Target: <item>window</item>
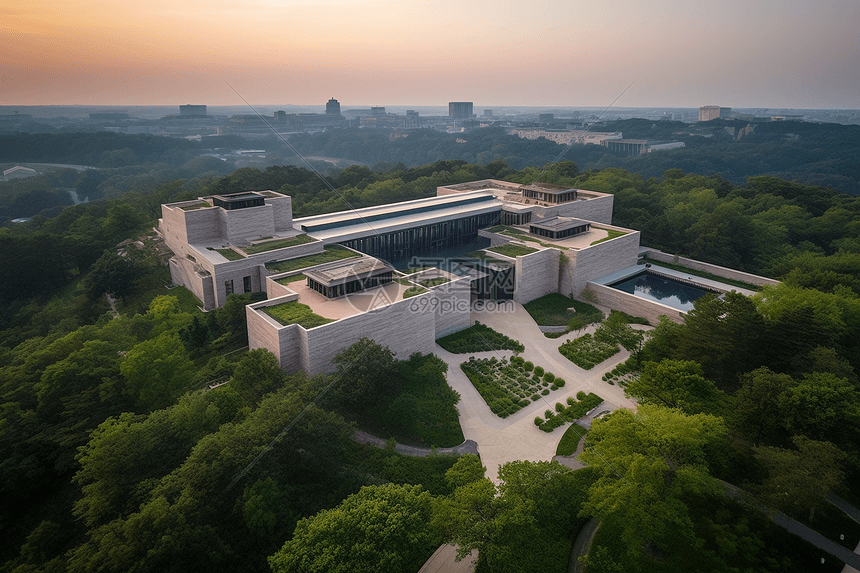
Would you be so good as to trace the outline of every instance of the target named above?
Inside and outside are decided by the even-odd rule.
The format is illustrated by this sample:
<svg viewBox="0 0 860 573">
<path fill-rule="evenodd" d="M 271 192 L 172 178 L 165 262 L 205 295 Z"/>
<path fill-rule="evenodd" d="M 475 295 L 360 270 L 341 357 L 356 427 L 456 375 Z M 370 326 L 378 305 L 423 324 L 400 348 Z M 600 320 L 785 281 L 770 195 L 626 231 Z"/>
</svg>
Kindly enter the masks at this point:
<svg viewBox="0 0 860 573">
<path fill-rule="evenodd" d="M 234 292 L 233 285 L 233 281 L 231 280 L 227 280 L 229 281 L 225 281 L 225 289 L 226 295 L 233 294 Z"/>
<path fill-rule="evenodd" d="M 244 277 L 243 278 L 243 282 L 244 292 L 246 293 L 250 293 L 251 291 L 251 278 L 250 276 L 246 276 Z"/>
</svg>

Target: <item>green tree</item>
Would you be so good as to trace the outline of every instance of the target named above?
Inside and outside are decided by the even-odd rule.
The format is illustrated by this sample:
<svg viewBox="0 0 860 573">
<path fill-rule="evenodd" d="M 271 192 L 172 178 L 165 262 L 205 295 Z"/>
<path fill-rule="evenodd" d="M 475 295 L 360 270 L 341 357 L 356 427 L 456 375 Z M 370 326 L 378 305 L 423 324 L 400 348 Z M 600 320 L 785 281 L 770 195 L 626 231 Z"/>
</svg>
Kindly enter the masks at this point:
<svg viewBox="0 0 860 573">
<path fill-rule="evenodd" d="M 398 368 L 392 352 L 386 347 L 381 346 L 369 338 L 364 337 L 337 355 L 333 361 L 336 368 L 334 376 L 336 380 L 335 396 L 344 403 L 351 406 L 366 405 L 372 403 L 379 394 L 393 395 L 397 392 Z"/>
<path fill-rule="evenodd" d="M 585 463 L 600 469 L 602 475 L 590 489 L 583 513 L 610 522 L 621 531 L 622 540 L 632 559 L 641 558 L 642 552 L 653 545 L 665 551 L 680 538 L 695 546 L 699 543 L 685 499 L 689 496 L 717 495 L 721 488 L 707 470 L 708 455 L 722 444 L 725 429 L 720 419 L 706 414 L 688 415 L 672 409 L 643 404 L 635 412 L 625 409 L 617 410 L 605 419 L 595 421 L 588 435 L 585 449 L 580 457 Z"/>
<path fill-rule="evenodd" d="M 828 503 L 826 499 L 829 492 L 842 484 L 845 476 L 839 465 L 846 455 L 830 442 L 815 441 L 801 436 L 797 436 L 792 439 L 796 449 L 792 450 L 774 447 L 760 447 L 756 449 L 755 456 L 767 471 L 767 478 L 756 490 L 760 498 L 769 505 L 800 519 L 814 519 L 814 510 Z"/>
<path fill-rule="evenodd" d="M 779 406 L 785 428 L 793 434 L 800 434 L 813 439 L 831 441 L 838 444 L 849 442 L 856 436 L 856 429 L 860 419 L 860 395 L 851 383 L 830 373 L 814 373 L 806 375 L 780 395 Z"/>
<path fill-rule="evenodd" d="M 122 298 L 124 303 L 126 296 L 133 293 L 135 288 L 135 282 L 142 274 L 142 270 L 131 256 L 120 256 L 115 250 L 111 249 L 104 252 L 91 268 L 84 281 L 86 292 L 89 298 L 94 300 L 106 293 L 115 298 Z"/>
<path fill-rule="evenodd" d="M 359 492 L 348 497 L 338 506 L 299 521 L 292 539 L 286 542 L 281 550 L 268 559 L 275 573 L 350 572 L 362 573 L 417 571 L 438 545 L 438 535 L 429 524 L 432 513 L 432 497 L 419 486 L 389 484 L 382 486 L 365 486 Z"/>
<path fill-rule="evenodd" d="M 672 408 L 678 408 L 688 414 L 694 414 L 706 412 L 715 413 L 720 410 L 724 396 L 713 383 L 705 379 L 701 366 L 697 362 L 665 359 L 658 363 L 646 362 L 640 376 L 629 381 L 625 391 L 641 403 L 654 404 Z"/>
<path fill-rule="evenodd" d="M 164 332 L 156 338 L 142 342 L 129 351 L 120 365 L 120 369 L 125 379 L 124 393 L 133 397 L 144 407 L 148 409 L 162 408 L 171 404 L 188 389 L 189 384 L 193 378 L 194 366 L 187 356 L 178 335 L 174 332 Z"/>
<path fill-rule="evenodd" d="M 791 376 L 774 372 L 764 367 L 742 375 L 740 388 L 731 401 L 731 412 L 728 419 L 732 425 L 756 444 L 762 443 L 773 444 L 781 443 L 786 436 L 780 405 L 780 398 L 787 389 L 797 385 Z"/>
</svg>

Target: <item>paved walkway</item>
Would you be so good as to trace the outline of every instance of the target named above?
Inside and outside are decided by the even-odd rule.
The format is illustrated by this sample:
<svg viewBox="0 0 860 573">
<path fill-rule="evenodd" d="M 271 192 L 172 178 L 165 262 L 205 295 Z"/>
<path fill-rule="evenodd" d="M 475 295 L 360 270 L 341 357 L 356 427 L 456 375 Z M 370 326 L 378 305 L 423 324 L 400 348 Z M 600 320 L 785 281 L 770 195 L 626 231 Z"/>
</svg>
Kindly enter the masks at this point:
<svg viewBox="0 0 860 573">
<path fill-rule="evenodd" d="M 449 448 L 436 448 L 435 453 L 442 454 L 455 454 L 459 455 L 468 454 L 478 454 L 478 448 L 475 442 L 467 439 L 461 444 L 457 446 Z M 427 457 L 433 453 L 433 448 L 411 446 L 395 443 L 395 451 L 401 454 L 418 457 Z M 366 443 L 375 445 L 379 447 L 384 447 L 388 444 L 386 440 L 356 429 L 354 432 L 354 440 L 360 443 Z"/>
<path fill-rule="evenodd" d="M 550 433 L 543 432 L 534 425 L 534 418 L 580 391 L 593 392 L 616 407 L 635 407 L 634 402 L 624 396 L 623 389 L 602 381 L 602 375 L 628 358 L 630 353 L 623 350 L 609 360 L 589 371 L 579 368 L 558 352 L 558 346 L 568 340 L 596 330 L 595 326 L 555 339 L 546 338 L 526 310 L 519 304 L 513 303 L 513 312 L 472 312 L 472 318 L 524 344 L 525 350 L 520 356 L 566 380 L 565 387 L 556 391 L 505 419 L 500 418 L 493 414 L 480 395 L 458 366 L 472 356 L 476 358 L 509 358 L 514 354 L 510 351 L 494 351 L 464 354 L 451 354 L 437 345 L 435 353 L 449 364 L 447 376 L 449 385 L 462 396 L 458 406 L 461 425 L 465 438 L 475 442 L 490 479 L 498 483 L 498 465 L 514 460 L 549 461 L 554 457 L 557 445 L 567 426 L 563 426 Z"/>
</svg>

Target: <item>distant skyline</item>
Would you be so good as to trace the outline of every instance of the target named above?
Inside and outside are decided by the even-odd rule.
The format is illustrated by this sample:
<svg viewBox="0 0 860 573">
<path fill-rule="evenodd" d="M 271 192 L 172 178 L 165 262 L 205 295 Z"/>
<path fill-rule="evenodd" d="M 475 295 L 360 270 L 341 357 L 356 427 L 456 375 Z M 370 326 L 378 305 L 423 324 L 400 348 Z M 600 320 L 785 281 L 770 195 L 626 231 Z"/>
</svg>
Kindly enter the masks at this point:
<svg viewBox="0 0 860 573">
<path fill-rule="evenodd" d="M 787 0 L 777 3 L 739 1 L 708 2 L 671 0 L 563 1 L 474 1 L 346 0 L 306 2 L 290 0 L 179 0 L 130 5 L 113 1 L 7 0 L 0 9 L 0 105 L 176 105 L 190 103 L 218 106 L 268 104 L 320 105 L 333 96 L 344 104 L 441 106 L 450 101 L 473 101 L 476 107 L 511 106 L 606 106 L 616 99 L 619 107 L 693 107 L 713 105 L 741 108 L 860 108 L 860 0 Z"/>
</svg>

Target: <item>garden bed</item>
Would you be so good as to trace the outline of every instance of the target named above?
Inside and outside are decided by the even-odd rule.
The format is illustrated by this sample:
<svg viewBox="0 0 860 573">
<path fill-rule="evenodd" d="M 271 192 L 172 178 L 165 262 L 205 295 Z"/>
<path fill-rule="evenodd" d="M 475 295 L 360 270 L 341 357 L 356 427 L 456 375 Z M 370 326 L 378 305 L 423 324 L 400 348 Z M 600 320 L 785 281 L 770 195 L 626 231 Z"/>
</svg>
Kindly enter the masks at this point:
<svg viewBox="0 0 860 573">
<path fill-rule="evenodd" d="M 586 394 L 580 390 L 577 394 L 576 400 L 572 397 L 568 397 L 566 406 L 558 401 L 555 405 L 555 411 L 548 409 L 545 412 L 545 419 L 539 416 L 535 418 L 534 422 L 537 427 L 543 431 L 548 433 L 560 426 L 569 422 L 574 422 L 583 417 L 590 411 L 600 405 L 604 401 L 601 397 L 592 393 Z"/>
<path fill-rule="evenodd" d="M 503 419 L 512 414 L 565 385 L 565 381 L 540 367 L 536 367 L 530 362 L 526 362 L 520 357 L 512 357 L 510 362 L 506 359 L 499 360 L 495 358 L 485 359 L 473 359 L 460 365 L 463 371 L 488 405 L 493 413 Z"/>
<path fill-rule="evenodd" d="M 266 307 L 260 309 L 283 325 L 298 324 L 307 329 L 334 322 L 334 320 L 323 317 L 314 313 L 309 306 L 295 301 L 291 301 L 272 306 Z"/>
<path fill-rule="evenodd" d="M 347 258 L 358 257 L 358 254 L 346 248 L 335 245 L 328 245 L 323 252 L 296 258 L 265 264 L 266 268 L 269 272 L 278 273 L 302 269 Z"/>
<path fill-rule="evenodd" d="M 505 244 L 487 249 L 487 250 L 513 258 L 533 253 L 538 252 L 538 249 L 519 245 L 509 244 Z"/>
<path fill-rule="evenodd" d="M 243 248 L 244 252 L 250 255 L 284 248 L 296 246 L 313 242 L 317 240 L 306 234 L 301 234 L 294 237 L 277 240 L 273 240 L 255 244 L 248 247 Z"/>
<path fill-rule="evenodd" d="M 523 305 L 539 326 L 567 326 L 569 330 L 583 328 L 589 324 L 602 321 L 605 315 L 597 308 L 589 304 L 575 300 L 558 293 L 551 293 L 531 301 Z"/>
<path fill-rule="evenodd" d="M 559 347 L 559 352 L 578 366 L 586 370 L 590 369 L 611 357 L 620 351 L 620 346 L 616 343 L 608 342 L 599 340 L 590 334 L 586 334 L 571 341 L 566 342 Z"/>
<path fill-rule="evenodd" d="M 473 326 L 453 334 L 440 338 L 435 342 L 448 351 L 454 353 L 465 353 L 498 350 L 511 350 L 515 352 L 524 352 L 524 347 L 521 343 L 502 334 L 477 321 Z"/>
</svg>

